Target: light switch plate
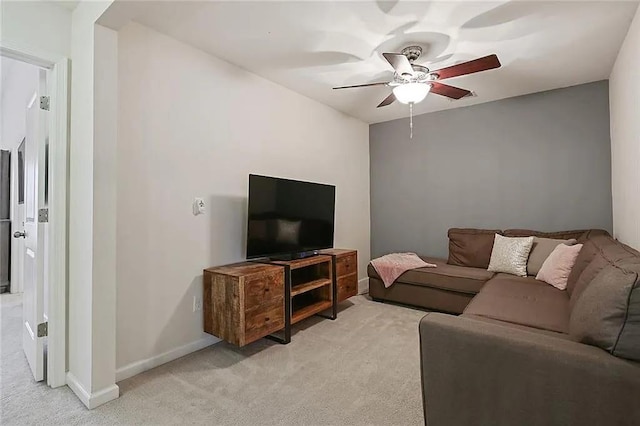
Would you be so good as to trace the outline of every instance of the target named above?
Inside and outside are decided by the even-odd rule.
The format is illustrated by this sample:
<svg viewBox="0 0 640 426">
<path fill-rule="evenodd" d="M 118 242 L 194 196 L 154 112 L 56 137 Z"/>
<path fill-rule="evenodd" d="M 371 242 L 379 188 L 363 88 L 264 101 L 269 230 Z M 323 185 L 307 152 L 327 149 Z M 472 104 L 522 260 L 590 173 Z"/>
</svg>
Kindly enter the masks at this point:
<svg viewBox="0 0 640 426">
<path fill-rule="evenodd" d="M 200 198 L 196 197 L 193 203 L 193 214 L 197 216 L 205 213 L 205 203 L 203 198 Z"/>
</svg>

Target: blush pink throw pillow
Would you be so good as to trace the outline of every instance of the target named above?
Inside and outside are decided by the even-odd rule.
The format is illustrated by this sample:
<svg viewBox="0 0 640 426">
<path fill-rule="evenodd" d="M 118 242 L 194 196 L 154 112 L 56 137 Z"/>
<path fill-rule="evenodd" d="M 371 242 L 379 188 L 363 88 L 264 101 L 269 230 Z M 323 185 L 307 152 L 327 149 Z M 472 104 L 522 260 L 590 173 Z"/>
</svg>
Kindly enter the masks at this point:
<svg viewBox="0 0 640 426">
<path fill-rule="evenodd" d="M 567 286 L 568 277 L 576 261 L 576 259 L 583 245 L 577 244 L 570 246 L 563 244 L 559 244 L 552 252 L 544 262 L 541 268 L 536 276 L 536 280 L 541 280 L 561 290 L 565 290 Z"/>
</svg>

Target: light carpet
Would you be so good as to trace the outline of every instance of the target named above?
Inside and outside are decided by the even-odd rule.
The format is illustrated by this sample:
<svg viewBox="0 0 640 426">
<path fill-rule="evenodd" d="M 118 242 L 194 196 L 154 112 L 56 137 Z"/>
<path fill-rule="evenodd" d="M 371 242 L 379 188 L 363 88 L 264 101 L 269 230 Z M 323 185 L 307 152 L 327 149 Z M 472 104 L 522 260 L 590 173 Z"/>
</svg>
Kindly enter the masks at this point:
<svg viewBox="0 0 640 426">
<path fill-rule="evenodd" d="M 87 410 L 67 387 L 52 389 L 34 382 L 23 354 L 20 341 L 21 305 L 13 300 L 2 304 L 1 416 L 2 424 L 155 424 L 281 425 L 423 425 L 420 381 L 418 323 L 424 312 L 404 307 L 373 302 L 364 296 L 357 296 L 342 304 L 337 321 L 313 317 L 295 326 L 291 344 L 283 345 L 264 339 L 242 348 L 220 343 L 161 366 L 119 383 L 121 397 L 91 411 Z"/>
</svg>

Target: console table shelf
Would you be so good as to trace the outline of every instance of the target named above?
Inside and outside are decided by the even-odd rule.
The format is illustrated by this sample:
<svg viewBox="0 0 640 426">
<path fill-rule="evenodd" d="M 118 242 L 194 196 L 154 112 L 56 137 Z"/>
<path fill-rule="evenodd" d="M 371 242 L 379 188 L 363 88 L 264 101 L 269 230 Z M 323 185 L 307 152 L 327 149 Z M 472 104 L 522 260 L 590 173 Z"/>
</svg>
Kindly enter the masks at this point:
<svg viewBox="0 0 640 426">
<path fill-rule="evenodd" d="M 331 285 L 332 283 L 331 279 L 325 278 L 320 278 L 322 279 L 317 279 L 309 282 L 292 286 L 291 291 L 291 295 L 292 297 L 312 290 L 318 288 Z"/>
<path fill-rule="evenodd" d="M 296 310 L 295 309 L 291 319 L 291 323 L 294 324 L 302 320 L 319 313 L 329 309 L 332 307 L 332 301 L 322 301 L 322 300 L 309 305 L 307 305 L 302 308 Z"/>
</svg>

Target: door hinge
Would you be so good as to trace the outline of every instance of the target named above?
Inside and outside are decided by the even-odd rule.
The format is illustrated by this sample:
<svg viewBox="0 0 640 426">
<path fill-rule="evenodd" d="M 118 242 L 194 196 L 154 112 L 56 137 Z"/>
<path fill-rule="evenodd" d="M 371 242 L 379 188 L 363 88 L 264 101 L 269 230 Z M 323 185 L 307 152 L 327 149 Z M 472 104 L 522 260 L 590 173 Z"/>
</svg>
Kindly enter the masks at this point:
<svg viewBox="0 0 640 426">
<path fill-rule="evenodd" d="M 42 208 L 44 209 L 39 209 L 38 216 L 38 222 L 41 223 L 48 223 L 48 208 Z"/>
<path fill-rule="evenodd" d="M 50 110 L 50 97 L 48 96 L 41 96 L 40 99 L 40 109 L 48 111 Z"/>
<path fill-rule="evenodd" d="M 40 337 L 47 337 L 48 335 L 48 322 L 46 322 L 38 324 L 37 329 L 37 336 Z"/>
</svg>

